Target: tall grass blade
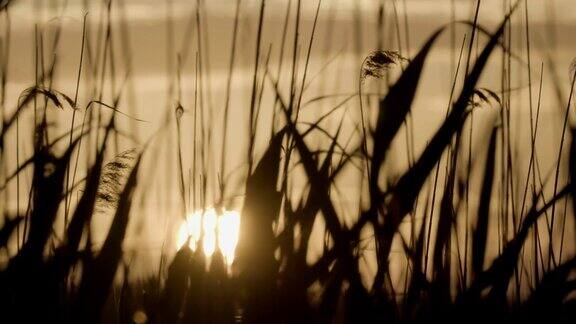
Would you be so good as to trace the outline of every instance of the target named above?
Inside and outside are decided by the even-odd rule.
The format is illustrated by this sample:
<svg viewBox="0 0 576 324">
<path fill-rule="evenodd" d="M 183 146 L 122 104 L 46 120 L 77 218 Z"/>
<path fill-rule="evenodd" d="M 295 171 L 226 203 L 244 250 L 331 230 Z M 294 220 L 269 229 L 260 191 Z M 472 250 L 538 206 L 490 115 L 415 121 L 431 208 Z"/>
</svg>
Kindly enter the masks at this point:
<svg viewBox="0 0 576 324">
<path fill-rule="evenodd" d="M 490 210 L 492 199 L 492 188 L 494 180 L 494 175 L 496 155 L 496 146 L 497 128 L 495 127 L 492 131 L 486 157 L 486 163 L 484 171 L 484 177 L 481 189 L 480 199 L 478 209 L 476 225 L 473 231 L 472 252 L 472 270 L 474 274 L 482 273 L 486 253 L 488 230 L 489 226 Z"/>
<path fill-rule="evenodd" d="M 75 309 L 74 318 L 78 321 L 97 323 L 100 318 L 100 312 L 108 296 L 117 268 L 122 256 L 122 243 L 126 233 L 133 196 L 137 183 L 137 178 L 142 156 L 141 154 L 137 159 L 121 194 L 118 201 L 118 206 L 107 236 L 99 253 L 94 260 L 84 265 L 85 270 L 79 287 L 77 304 Z"/>
</svg>

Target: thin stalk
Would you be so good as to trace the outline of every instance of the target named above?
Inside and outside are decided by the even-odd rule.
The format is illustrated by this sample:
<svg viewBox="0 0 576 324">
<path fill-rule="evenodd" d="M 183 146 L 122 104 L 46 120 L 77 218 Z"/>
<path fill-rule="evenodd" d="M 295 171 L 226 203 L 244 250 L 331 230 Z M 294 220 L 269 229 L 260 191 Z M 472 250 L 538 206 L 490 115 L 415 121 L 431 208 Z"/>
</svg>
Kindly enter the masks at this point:
<svg viewBox="0 0 576 324">
<path fill-rule="evenodd" d="M 220 173 L 222 177 L 221 188 L 221 199 L 224 200 L 225 191 L 226 167 L 227 136 L 228 130 L 228 117 L 230 102 L 230 98 L 232 79 L 236 54 L 236 42 L 237 38 L 240 9 L 241 0 L 237 0 L 236 5 L 234 23 L 232 38 L 232 43 L 230 56 L 228 76 L 226 86 L 225 102 L 223 119 L 223 128 L 221 158 Z"/>
<path fill-rule="evenodd" d="M 428 264 L 429 251 L 431 239 L 432 227 L 432 220 L 434 213 L 436 196 L 438 184 L 439 176 L 440 162 L 436 166 L 434 179 L 434 183 L 432 191 L 432 195 L 430 211 L 428 219 L 427 234 L 425 251 L 424 260 L 424 274 L 427 274 Z M 465 33 L 462 43 L 459 56 L 458 61 L 454 75 L 453 80 L 450 96 L 446 109 L 446 113 L 445 118 L 447 118 L 451 108 L 454 94 L 457 82 L 460 69 L 461 63 L 462 58 L 466 41 L 466 35 Z M 447 160 L 449 160 L 448 156 Z M 448 161 L 446 162 L 448 165 Z"/>
<path fill-rule="evenodd" d="M 574 91 L 574 86 L 576 82 L 576 70 L 575 70 L 572 77 L 571 88 L 569 97 L 565 113 L 563 124 L 562 134 L 558 154 L 555 174 L 554 181 L 554 191 L 553 198 L 557 194 L 559 178 L 563 149 L 566 135 L 567 124 L 568 122 L 570 109 L 572 104 L 572 99 Z M 555 219 L 555 211 L 556 203 L 552 207 L 551 216 L 551 220 L 549 232 L 549 237 L 552 238 L 553 234 Z M 556 266 L 556 260 L 553 260 L 553 255 L 549 255 L 548 262 L 549 269 L 552 261 L 553 261 Z M 550 254 L 553 252 L 552 245 L 550 242 Z"/>
<path fill-rule="evenodd" d="M 278 65 L 277 73 L 280 82 L 280 78 L 284 59 L 285 48 L 287 36 L 287 30 L 291 8 L 292 0 L 288 0 L 287 8 L 286 11 L 286 15 L 284 19 L 283 29 L 282 34 L 280 51 Z M 280 94 L 277 92 L 275 92 L 275 98 L 273 108 L 271 134 L 271 138 L 275 132 L 277 107 L 280 103 Z"/>
<path fill-rule="evenodd" d="M 86 20 L 87 12 L 84 17 L 83 24 L 82 37 L 80 55 L 80 59 L 77 76 L 75 93 L 74 98 L 74 104 L 71 123 L 69 142 L 69 146 L 71 146 L 73 141 L 73 136 L 74 124 L 77 110 L 76 108 L 78 99 L 83 63 L 84 51 L 86 35 Z M 69 195 L 65 195 L 65 200 L 64 229 L 68 222 L 68 216 L 71 200 L 68 199 Z M 68 191 L 69 186 L 70 174 L 71 170 L 69 167 L 66 174 L 66 180 L 65 187 Z"/>
<path fill-rule="evenodd" d="M 266 0 L 261 0 L 260 6 L 259 19 L 256 44 L 256 49 L 252 85 L 250 107 L 248 122 L 248 126 L 249 138 L 247 157 L 248 167 L 248 175 L 251 173 L 253 161 L 253 154 L 255 133 L 254 126 L 255 121 L 254 120 L 256 100 L 257 98 L 257 84 L 259 65 L 262 35 L 264 14 L 265 10 L 265 6 Z"/>
</svg>

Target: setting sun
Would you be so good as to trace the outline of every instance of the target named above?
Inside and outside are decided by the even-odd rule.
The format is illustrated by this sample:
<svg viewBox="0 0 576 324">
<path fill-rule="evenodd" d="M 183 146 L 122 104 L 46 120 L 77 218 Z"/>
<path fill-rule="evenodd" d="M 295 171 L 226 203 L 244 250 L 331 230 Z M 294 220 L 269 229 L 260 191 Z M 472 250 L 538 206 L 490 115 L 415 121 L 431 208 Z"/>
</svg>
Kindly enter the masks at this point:
<svg viewBox="0 0 576 324">
<path fill-rule="evenodd" d="M 190 236 L 189 245 L 192 250 L 196 250 L 199 241 L 202 237 L 202 245 L 203 251 L 206 256 L 210 256 L 219 248 L 229 266 L 233 263 L 236 246 L 238 242 L 240 223 L 240 215 L 238 211 L 229 211 L 225 210 L 219 215 L 214 208 L 209 208 L 203 212 L 199 211 L 192 213 L 187 217 L 186 221 L 181 224 L 178 230 L 176 245 L 178 249 L 182 247 Z"/>
</svg>

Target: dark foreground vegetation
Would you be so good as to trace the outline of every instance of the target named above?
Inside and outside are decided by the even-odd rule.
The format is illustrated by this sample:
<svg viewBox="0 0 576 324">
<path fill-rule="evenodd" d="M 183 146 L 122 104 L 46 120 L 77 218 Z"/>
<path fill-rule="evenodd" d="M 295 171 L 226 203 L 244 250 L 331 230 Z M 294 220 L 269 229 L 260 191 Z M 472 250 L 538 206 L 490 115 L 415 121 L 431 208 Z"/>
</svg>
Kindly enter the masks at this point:
<svg viewBox="0 0 576 324">
<path fill-rule="evenodd" d="M 124 116 L 118 104 L 125 89 L 120 87 L 113 102 L 105 102 L 97 95 L 82 106 L 76 97 L 50 87 L 54 63 L 38 63 L 38 82 L 23 92 L 15 110 L 3 109 L 0 148 L 2 162 L 13 153 L 7 133 L 19 126 L 19 116 L 30 108 L 37 112 L 32 135 L 35 151 L 14 170 L 4 173 L 1 191 L 27 171 L 32 175 L 27 204 L 13 213 L 3 210 L 0 244 L 3 253 L 17 246 L 0 272 L 0 323 L 308 323 L 313 322 L 380 323 L 520 323 L 524 322 L 573 323 L 576 319 L 576 257 L 563 254 L 563 248 L 573 253 L 574 231 L 564 230 L 576 202 L 576 189 L 569 180 L 575 178 L 576 146 L 568 119 L 576 70 L 572 72 L 572 81 L 566 100 L 563 135 L 553 176 L 543 178 L 534 153 L 539 115 L 530 120 L 532 152 L 527 174 L 519 171 L 511 157 L 514 142 L 510 136 L 509 62 L 520 60 L 531 70 L 530 62 L 510 51 L 509 17 L 529 12 L 523 1 L 509 5 L 507 16 L 495 30 L 488 31 L 477 23 L 479 6 L 460 51 L 447 116 L 418 156 L 413 156 L 407 168 L 397 175 L 383 174 L 388 156 L 399 152 L 391 148 L 394 140 L 409 129 L 411 109 L 426 60 L 439 38 L 452 28 L 447 26 L 435 31 L 413 57 L 404 59 L 400 53 L 381 49 L 370 54 L 359 68 L 359 92 L 344 101 L 357 100 L 360 117 L 355 135 L 361 139 L 351 146 L 336 132 L 325 130 L 321 124 L 339 105 L 311 125 L 301 125 L 298 119 L 313 38 L 301 46 L 307 50 L 302 81 L 292 74 L 289 91 L 280 88 L 277 75 L 262 63 L 261 33 L 264 4 L 262 0 L 250 110 L 249 143 L 240 238 L 231 275 L 219 251 L 206 261 L 201 247 L 193 251 L 186 244 L 174 255 L 166 255 L 148 279 L 130 280 L 130 260 L 122 250 L 128 225 L 135 216 L 135 194 L 146 180 L 143 164 L 159 133 L 174 126 L 180 131 L 180 116 L 187 107 L 183 102 L 172 108 L 165 126 L 137 152 L 120 161 L 107 162 L 119 135 L 117 125 Z M 468 119 L 486 104 L 498 111 L 475 162 L 483 177 L 478 191 L 471 190 L 470 166 L 462 143 Z M 366 190 L 362 197 L 365 202 L 351 226 L 345 225 L 334 197 L 338 180 L 348 169 L 356 169 Z M 278 122 L 273 128 L 268 145 L 256 159 L 254 144 L 260 110 L 273 109 Z M 114 215 L 103 244 L 93 248 L 90 225 L 100 202 L 108 206 Z M 51 136 L 46 112 L 59 108 L 77 115 L 67 133 L 59 137 Z M 377 269 L 368 287 L 360 267 L 366 228 L 371 230 Z M 480 78 L 498 52 L 503 59 L 501 92 L 478 86 Z M 386 78 L 391 69 L 403 70 L 375 102 L 361 92 L 365 79 Z M 306 260 L 315 220 L 319 218 L 326 224 L 323 254 L 313 264 Z M 292 194 L 288 188 L 296 165 L 306 183 L 304 198 Z M 77 175 L 79 151 L 92 142 L 92 155 L 81 181 Z M 400 285 L 392 274 L 394 246 L 399 246 L 403 257 Z M 259 107 L 264 84 L 277 96 L 274 107 Z M 106 61 L 83 71 L 80 60 L 77 89 L 82 73 L 108 69 Z M 108 19 L 103 56 L 109 55 L 111 25 Z M 80 55 L 90 61 L 89 45 L 83 36 Z M 477 192 L 477 210 L 461 210 Z M 328 140 L 318 147 L 310 144 L 312 136 L 324 136 Z M 184 193 L 186 177 L 181 164 L 177 178 Z M 207 150 L 206 139 L 193 139 L 199 151 Z M 193 185 L 194 190 L 207 190 L 202 176 Z M 552 241 L 557 232 L 560 249 L 541 243 Z M 297 27 L 302 2 L 294 0 Z M 64 214 L 64 230 L 60 236 L 55 229 Z M 465 223 L 465 239 L 458 236 L 457 225 Z M 554 182 L 552 194 L 544 190 L 545 182 Z M 498 245 L 496 255 L 489 255 L 489 244 Z M 199 161 L 193 174 L 205 174 Z M 560 170 L 567 170 L 570 179 L 562 179 Z M 7 7 L 2 7 L 2 19 L 8 19 Z M 214 201 L 214 206 L 224 207 L 225 201 Z M 534 102 L 534 111 L 539 111 L 540 99 Z M 496 236 L 489 230 L 499 224 Z M 178 135 L 178 151 L 184 149 Z M 282 230 L 274 224 L 282 218 Z M 234 29 L 233 57 L 237 39 Z M 200 199 L 201 208 L 211 205 Z M 203 63 L 197 54 L 196 65 Z"/>
</svg>

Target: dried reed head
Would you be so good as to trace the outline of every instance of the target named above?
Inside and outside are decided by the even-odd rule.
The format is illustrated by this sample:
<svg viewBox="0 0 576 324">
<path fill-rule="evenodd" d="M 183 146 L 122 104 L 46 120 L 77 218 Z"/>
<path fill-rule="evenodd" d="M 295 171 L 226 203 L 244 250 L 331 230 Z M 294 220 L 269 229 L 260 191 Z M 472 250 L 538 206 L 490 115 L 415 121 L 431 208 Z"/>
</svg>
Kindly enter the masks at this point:
<svg viewBox="0 0 576 324">
<path fill-rule="evenodd" d="M 366 57 L 362 65 L 361 80 L 364 81 L 368 77 L 378 78 L 379 79 L 383 77 L 388 69 L 395 64 L 404 61 L 408 61 L 408 59 L 402 56 L 396 51 L 388 51 L 380 50 L 378 51 L 373 51 L 370 55 Z"/>
</svg>

